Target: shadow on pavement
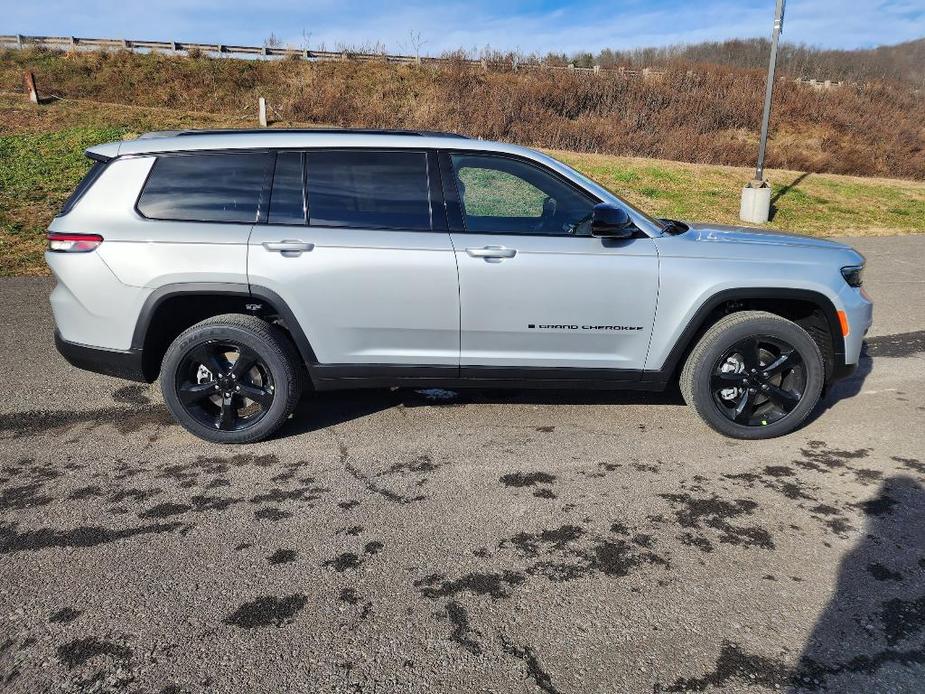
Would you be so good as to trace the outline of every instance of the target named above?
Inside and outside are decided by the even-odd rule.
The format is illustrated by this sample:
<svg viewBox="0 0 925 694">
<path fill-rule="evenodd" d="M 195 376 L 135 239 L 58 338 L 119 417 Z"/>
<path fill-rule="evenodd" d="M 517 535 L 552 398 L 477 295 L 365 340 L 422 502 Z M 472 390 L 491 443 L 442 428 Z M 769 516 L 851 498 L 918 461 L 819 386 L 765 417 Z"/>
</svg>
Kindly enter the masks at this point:
<svg viewBox="0 0 925 694">
<path fill-rule="evenodd" d="M 278 438 L 310 432 L 357 419 L 394 407 L 443 406 L 451 407 L 472 404 L 577 405 L 685 405 L 675 380 L 664 392 L 591 390 L 443 389 L 421 389 L 334 391 L 311 393 L 304 397 L 291 420 L 277 433 Z M 838 402 L 855 396 L 861 392 L 866 379 L 873 369 L 873 359 L 883 357 L 906 357 L 925 350 L 925 330 L 903 334 L 874 337 L 865 341 L 857 370 L 851 375 L 832 385 L 803 426 L 817 419 Z"/>
<path fill-rule="evenodd" d="M 850 376 L 833 384 L 805 424 L 815 420 L 839 401 L 853 397 L 860 393 L 866 379 L 873 370 L 874 359 L 886 358 L 906 358 L 925 351 L 925 330 L 905 333 L 879 336 L 870 338 L 864 341 L 857 370 Z"/>
<path fill-rule="evenodd" d="M 805 645 L 792 681 L 791 692 L 818 691 L 880 691 L 905 692 L 922 691 L 922 669 L 925 665 L 925 489 L 911 477 L 897 476 L 885 480 L 876 497 L 858 504 L 867 517 L 864 536 L 842 561 L 833 595 L 818 619 Z"/>
<path fill-rule="evenodd" d="M 279 437 L 286 437 L 314 431 L 357 419 L 398 406 L 409 408 L 425 406 L 438 407 L 457 407 L 469 404 L 577 405 L 663 405 L 686 406 L 676 385 L 672 385 L 663 392 L 592 390 L 453 389 L 387 389 L 315 392 L 307 394 L 299 405 L 290 421 L 280 430 Z"/>
<path fill-rule="evenodd" d="M 851 375 L 836 382 L 829 387 L 813 412 L 802 426 L 814 421 L 839 402 L 856 396 L 862 391 L 865 380 L 873 370 L 873 358 L 868 354 L 866 344 L 861 353 L 857 369 Z"/>
</svg>

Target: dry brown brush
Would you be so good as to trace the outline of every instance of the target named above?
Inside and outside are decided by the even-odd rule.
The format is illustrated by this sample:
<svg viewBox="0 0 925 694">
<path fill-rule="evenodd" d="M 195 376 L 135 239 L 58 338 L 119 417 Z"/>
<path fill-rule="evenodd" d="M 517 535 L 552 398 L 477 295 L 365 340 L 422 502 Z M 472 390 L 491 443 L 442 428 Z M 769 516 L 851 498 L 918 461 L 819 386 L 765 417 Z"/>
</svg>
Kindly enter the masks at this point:
<svg viewBox="0 0 925 694">
<path fill-rule="evenodd" d="M 33 69 L 43 91 L 66 97 L 243 115 L 253 114 L 257 95 L 265 96 L 283 119 L 344 126 L 435 129 L 552 148 L 745 166 L 754 162 L 764 84 L 763 72 L 714 65 L 673 63 L 661 77 L 647 78 L 604 72 L 595 74 L 546 69 L 477 69 L 457 59 L 437 66 L 348 61 L 313 63 L 291 60 L 242 60 L 196 56 L 191 58 L 123 52 L 61 53 L 30 49 L 0 51 L 0 90 L 20 90 L 23 68 Z M 899 82 L 877 82 L 820 91 L 782 79 L 776 87 L 768 166 L 823 172 L 925 179 L 925 94 Z"/>
</svg>

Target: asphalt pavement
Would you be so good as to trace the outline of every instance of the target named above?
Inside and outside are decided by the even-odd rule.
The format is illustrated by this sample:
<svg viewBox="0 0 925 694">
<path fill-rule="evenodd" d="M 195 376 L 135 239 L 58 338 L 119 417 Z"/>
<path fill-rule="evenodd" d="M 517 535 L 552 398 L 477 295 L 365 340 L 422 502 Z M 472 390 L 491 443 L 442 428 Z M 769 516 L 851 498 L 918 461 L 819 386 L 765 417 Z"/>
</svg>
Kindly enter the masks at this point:
<svg viewBox="0 0 925 694">
<path fill-rule="evenodd" d="M 857 375 L 832 390 L 806 427 L 787 437 L 754 443 L 725 439 L 707 429 L 676 393 L 376 391 L 309 395 L 279 436 L 262 444 L 236 447 L 202 443 L 171 422 L 157 388 L 85 373 L 68 366 L 54 351 L 47 279 L 0 279 L 0 690 L 7 692 L 675 692 L 922 692 L 925 676 L 925 236 L 860 239 L 852 243 L 868 257 L 867 286 L 877 305 L 865 357 Z"/>
</svg>

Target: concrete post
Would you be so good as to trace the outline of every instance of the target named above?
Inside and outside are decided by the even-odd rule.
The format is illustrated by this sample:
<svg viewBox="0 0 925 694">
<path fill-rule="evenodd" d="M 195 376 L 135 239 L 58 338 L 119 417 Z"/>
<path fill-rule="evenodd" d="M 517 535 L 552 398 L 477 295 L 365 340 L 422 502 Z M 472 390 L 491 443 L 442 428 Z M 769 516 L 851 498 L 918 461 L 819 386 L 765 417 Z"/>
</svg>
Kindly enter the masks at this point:
<svg viewBox="0 0 925 694">
<path fill-rule="evenodd" d="M 755 224 L 765 224 L 769 219 L 770 214 L 771 186 L 765 181 L 753 181 L 742 189 L 740 209 L 740 220 Z"/>
<path fill-rule="evenodd" d="M 23 77 L 24 85 L 29 97 L 31 103 L 38 105 L 39 101 L 33 73 L 29 71 L 25 71 Z"/>
<path fill-rule="evenodd" d="M 265 98 L 261 96 L 258 100 L 258 119 L 260 127 L 264 128 L 268 127 L 267 118 L 267 110 Z"/>
</svg>

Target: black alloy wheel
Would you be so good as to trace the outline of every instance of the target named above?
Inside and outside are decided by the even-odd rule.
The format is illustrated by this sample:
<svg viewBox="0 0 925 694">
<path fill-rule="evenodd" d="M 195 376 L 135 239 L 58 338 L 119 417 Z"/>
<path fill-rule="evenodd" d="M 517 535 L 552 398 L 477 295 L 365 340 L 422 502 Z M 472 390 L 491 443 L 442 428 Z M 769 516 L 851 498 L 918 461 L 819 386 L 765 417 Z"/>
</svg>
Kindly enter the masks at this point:
<svg viewBox="0 0 925 694">
<path fill-rule="evenodd" d="M 711 390 L 715 403 L 726 417 L 740 425 L 755 427 L 767 426 L 780 420 L 795 409 L 803 397 L 806 385 L 806 374 L 802 358 L 797 350 L 785 340 L 769 336 L 752 336 L 738 341 L 716 361 L 711 378 Z"/>
<path fill-rule="evenodd" d="M 303 387 L 304 365 L 292 341 L 280 327 L 258 317 L 240 314 L 223 314 L 205 320 L 190 327 L 175 339 L 164 356 L 160 378 L 165 403 L 175 419 L 194 435 L 211 442 L 234 444 L 255 442 L 271 436 L 287 421 L 299 400 Z"/>
<path fill-rule="evenodd" d="M 272 405 L 275 395 L 275 389 L 269 368 L 256 352 L 246 346 L 228 341 L 209 341 L 193 348 L 185 356 L 177 373 L 176 387 L 178 398 L 188 414 L 201 424 L 225 431 L 239 431 L 253 426 L 263 418 Z"/>
<path fill-rule="evenodd" d="M 727 436 L 743 439 L 766 439 L 793 432 L 809 416 L 819 402 L 826 376 L 826 370 L 820 345 L 802 326 L 781 316 L 762 311 L 743 310 L 722 317 L 709 327 L 690 352 L 680 375 L 679 384 L 684 399 L 711 428 Z"/>
</svg>

